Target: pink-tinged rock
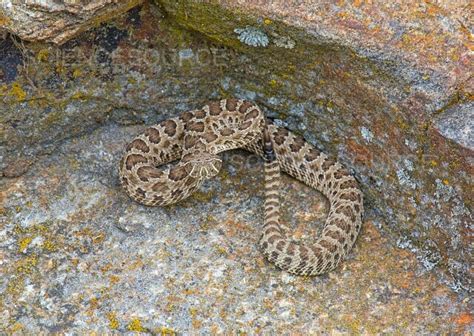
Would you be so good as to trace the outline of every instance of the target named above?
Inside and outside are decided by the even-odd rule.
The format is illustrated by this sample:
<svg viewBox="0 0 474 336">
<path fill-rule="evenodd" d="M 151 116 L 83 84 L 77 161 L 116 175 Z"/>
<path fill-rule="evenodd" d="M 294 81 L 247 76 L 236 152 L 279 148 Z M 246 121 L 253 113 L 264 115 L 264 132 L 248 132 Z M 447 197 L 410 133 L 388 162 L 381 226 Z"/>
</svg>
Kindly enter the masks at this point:
<svg viewBox="0 0 474 336">
<path fill-rule="evenodd" d="M 75 36 L 80 32 L 122 13 L 143 2 L 143 0 L 131 0 L 121 1 L 117 0 L 79 1 L 67 1 L 39 0 L 21 1 L 7 0 L 0 3 L 0 29 L 3 28 L 25 40 L 32 41 L 43 41 L 61 44 Z"/>
</svg>

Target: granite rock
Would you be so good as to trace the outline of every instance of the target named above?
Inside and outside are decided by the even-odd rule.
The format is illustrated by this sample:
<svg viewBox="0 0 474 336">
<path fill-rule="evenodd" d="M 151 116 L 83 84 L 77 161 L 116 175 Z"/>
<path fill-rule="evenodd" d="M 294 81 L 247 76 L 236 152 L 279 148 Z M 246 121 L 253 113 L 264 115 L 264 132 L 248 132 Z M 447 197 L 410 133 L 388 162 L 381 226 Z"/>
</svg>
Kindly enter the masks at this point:
<svg viewBox="0 0 474 336">
<path fill-rule="evenodd" d="M 0 43 L 0 94 L 1 245 L 0 324 L 6 331 L 29 333 L 64 331 L 126 332 L 131 331 L 201 333 L 241 331 L 251 333 L 329 332 L 430 334 L 435 333 L 460 334 L 472 332 L 472 311 L 467 293 L 472 290 L 472 147 L 459 130 L 469 130 L 472 90 L 463 26 L 467 26 L 462 4 L 442 2 L 449 10 L 423 13 L 401 6 L 399 11 L 373 4 L 337 4 L 307 8 L 313 19 L 307 21 L 268 7 L 252 7 L 250 2 L 211 4 L 200 1 L 149 1 L 60 45 L 25 42 L 7 33 Z M 212 181 L 188 201 L 170 208 L 152 209 L 139 206 L 128 199 L 117 185 L 116 166 L 125 143 L 144 126 L 202 105 L 208 100 L 232 96 L 255 100 L 275 122 L 305 136 L 307 140 L 337 158 L 354 173 L 364 190 L 367 210 L 365 228 L 350 259 L 332 274 L 314 279 L 293 278 L 267 265 L 256 248 L 261 212 L 261 166 L 242 155 L 226 154 L 226 167 L 217 180 Z M 294 214 L 285 216 L 302 236 L 313 233 L 303 223 L 324 217 L 324 204 L 316 193 L 310 193 L 290 179 L 285 179 L 285 201 Z M 393 45 L 383 41 L 390 26 L 402 35 L 392 36 Z M 372 15 L 371 33 L 362 24 Z M 437 39 L 436 25 L 443 33 L 445 43 Z"/>
<path fill-rule="evenodd" d="M 164 0 L 158 2 L 176 22 L 189 29 L 197 31 L 214 41 L 240 51 L 246 60 L 235 69 L 227 91 L 259 102 L 270 116 L 282 119 L 282 123 L 299 132 L 323 149 L 337 156 L 352 169 L 362 183 L 369 204 L 387 220 L 384 230 L 398 240 L 409 240 L 411 248 L 428 268 L 441 270 L 453 289 L 472 291 L 474 275 L 467 256 L 472 254 L 472 196 L 473 150 L 464 147 L 465 136 L 449 137 L 437 128 L 437 121 L 452 109 L 463 112 L 455 123 L 450 123 L 450 134 L 459 134 L 469 128 L 473 83 L 470 68 L 469 35 L 465 29 L 470 25 L 465 9 L 469 2 L 441 2 L 436 5 L 426 3 L 418 5 L 391 3 L 384 5 L 362 2 L 292 1 L 281 3 L 246 0 L 237 2 L 219 1 L 220 5 L 191 1 L 174 2 Z M 249 27 L 270 37 L 269 46 L 257 48 L 239 40 L 234 27 Z M 294 42 L 291 49 L 279 43 L 282 37 Z M 434 262 L 426 261 L 427 255 L 435 255 Z"/>
<path fill-rule="evenodd" d="M 345 262 L 329 275 L 310 278 L 293 276 L 281 271 L 265 260 L 257 245 L 263 218 L 263 162 L 253 155 L 240 151 L 225 153 L 223 169 L 217 177 L 207 182 L 200 191 L 181 203 L 163 208 L 152 208 L 139 205 L 127 197 L 118 184 L 117 164 L 127 140 L 142 130 L 144 126 L 107 125 L 87 134 L 64 141 L 53 154 L 39 160 L 21 177 L 0 180 L 0 334 L 119 334 L 184 335 L 235 334 L 376 334 L 469 334 L 472 330 L 472 312 L 468 296 L 461 299 L 448 287 L 438 282 L 433 272 L 427 272 L 413 253 L 389 243 L 377 228 L 384 224 L 378 218 L 366 219 L 359 240 Z M 284 175 L 282 197 L 284 201 L 282 217 L 294 230 L 296 238 L 309 240 L 320 228 L 327 213 L 327 202 L 319 193 Z"/>
<path fill-rule="evenodd" d="M 469 103 L 457 105 L 444 111 L 435 121 L 434 125 L 441 135 L 446 138 L 451 140 L 472 151 L 474 150 L 474 102 L 467 102 Z"/>
<path fill-rule="evenodd" d="M 23 1 L 5 0 L 0 3 L 0 29 L 5 29 L 25 40 L 30 41 L 43 41 L 61 44 L 67 41 L 79 33 L 97 24 L 126 11 L 143 2 L 142 0 L 129 0 L 125 1 L 109 0 L 80 1 L 72 0 L 59 1 L 51 0 L 39 0 Z"/>
</svg>

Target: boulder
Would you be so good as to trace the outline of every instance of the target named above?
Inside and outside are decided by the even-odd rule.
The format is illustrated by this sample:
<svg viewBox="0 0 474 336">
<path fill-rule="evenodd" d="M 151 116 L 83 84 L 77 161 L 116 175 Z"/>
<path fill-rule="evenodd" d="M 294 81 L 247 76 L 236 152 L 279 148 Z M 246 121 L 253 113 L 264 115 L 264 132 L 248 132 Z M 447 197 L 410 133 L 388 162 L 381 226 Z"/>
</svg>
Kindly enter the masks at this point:
<svg viewBox="0 0 474 336">
<path fill-rule="evenodd" d="M 472 180 L 473 170 L 472 103 L 467 4 L 459 1 L 403 5 L 397 3 L 288 1 L 285 6 L 261 1 L 162 1 L 147 2 L 87 30 L 89 18 L 74 38 L 49 31 L 23 35 L 11 28 L 22 16 L 3 8 L 0 24 L 10 27 L 0 41 L 0 222 L 0 330 L 37 334 L 44 332 L 124 332 L 134 331 L 198 333 L 223 333 L 238 330 L 249 333 L 285 333 L 290 325 L 295 331 L 371 333 L 468 333 L 473 320 L 467 298 L 472 288 Z M 329 275 L 309 280 L 290 276 L 267 264 L 256 247 L 262 216 L 262 167 L 258 160 L 240 152 L 226 154 L 223 171 L 187 202 L 166 208 L 145 208 L 131 201 L 119 187 L 116 168 L 125 144 L 147 125 L 201 106 L 208 100 L 234 96 L 255 101 L 278 124 L 286 126 L 343 163 L 357 177 L 364 192 L 366 212 L 363 232 L 348 260 Z M 295 230 L 295 236 L 311 240 L 310 222 L 321 222 L 327 209 L 323 198 L 287 177 L 282 192 L 286 211 L 283 217 Z M 74 2 L 65 2 L 57 16 L 87 17 L 82 7 L 72 16 Z M 43 16 L 47 13 L 29 2 L 22 6 Z M 118 2 L 111 2 L 101 9 L 118 6 Z"/>
</svg>

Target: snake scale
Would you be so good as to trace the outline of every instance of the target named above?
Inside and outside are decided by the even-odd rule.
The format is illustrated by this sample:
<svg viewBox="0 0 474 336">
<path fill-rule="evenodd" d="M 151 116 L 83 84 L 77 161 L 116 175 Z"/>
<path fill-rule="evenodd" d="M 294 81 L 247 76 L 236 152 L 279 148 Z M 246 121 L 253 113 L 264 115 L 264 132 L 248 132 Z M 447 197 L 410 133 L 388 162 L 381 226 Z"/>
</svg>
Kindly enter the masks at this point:
<svg viewBox="0 0 474 336">
<path fill-rule="evenodd" d="M 350 250 L 354 244 L 360 230 L 363 210 L 363 197 L 356 181 L 341 165 L 292 132 L 267 121 L 259 107 L 252 102 L 232 98 L 210 102 L 200 109 L 182 113 L 179 117 L 168 119 L 148 128 L 129 143 L 119 166 L 120 181 L 129 196 L 139 203 L 150 206 L 160 206 L 172 204 L 186 198 L 200 187 L 205 180 L 216 175 L 222 166 L 222 161 L 218 153 L 240 147 L 264 158 L 265 184 L 265 213 L 263 229 L 259 245 L 266 258 L 282 269 L 297 275 L 316 275 L 332 271 Z M 330 209 L 320 236 L 311 245 L 290 239 L 287 227 L 279 219 L 280 169 L 320 192 L 329 199 Z"/>
</svg>

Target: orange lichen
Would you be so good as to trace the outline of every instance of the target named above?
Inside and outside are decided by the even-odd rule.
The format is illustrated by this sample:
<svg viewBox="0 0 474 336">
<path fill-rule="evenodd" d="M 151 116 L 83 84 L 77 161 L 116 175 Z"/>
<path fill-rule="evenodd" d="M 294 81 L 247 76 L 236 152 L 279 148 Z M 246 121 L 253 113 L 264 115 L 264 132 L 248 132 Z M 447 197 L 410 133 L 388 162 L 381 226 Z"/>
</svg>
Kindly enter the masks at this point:
<svg viewBox="0 0 474 336">
<path fill-rule="evenodd" d="M 348 141 L 347 145 L 350 151 L 356 155 L 355 160 L 356 162 L 360 162 L 370 167 L 372 164 L 373 157 L 372 153 L 367 147 L 360 145 L 354 140 L 353 141 L 352 139 Z"/>
<path fill-rule="evenodd" d="M 473 323 L 474 322 L 474 318 L 472 314 L 467 312 L 463 313 L 461 313 L 455 320 L 455 322 L 459 325 L 469 325 Z"/>
<path fill-rule="evenodd" d="M 119 282 L 120 278 L 119 276 L 115 275 L 110 275 L 109 277 L 109 281 L 113 284 L 115 284 Z"/>
<path fill-rule="evenodd" d="M 102 271 L 100 272 L 105 273 L 111 270 L 112 269 L 112 265 L 111 263 L 107 263 L 99 269 Z"/>
</svg>

